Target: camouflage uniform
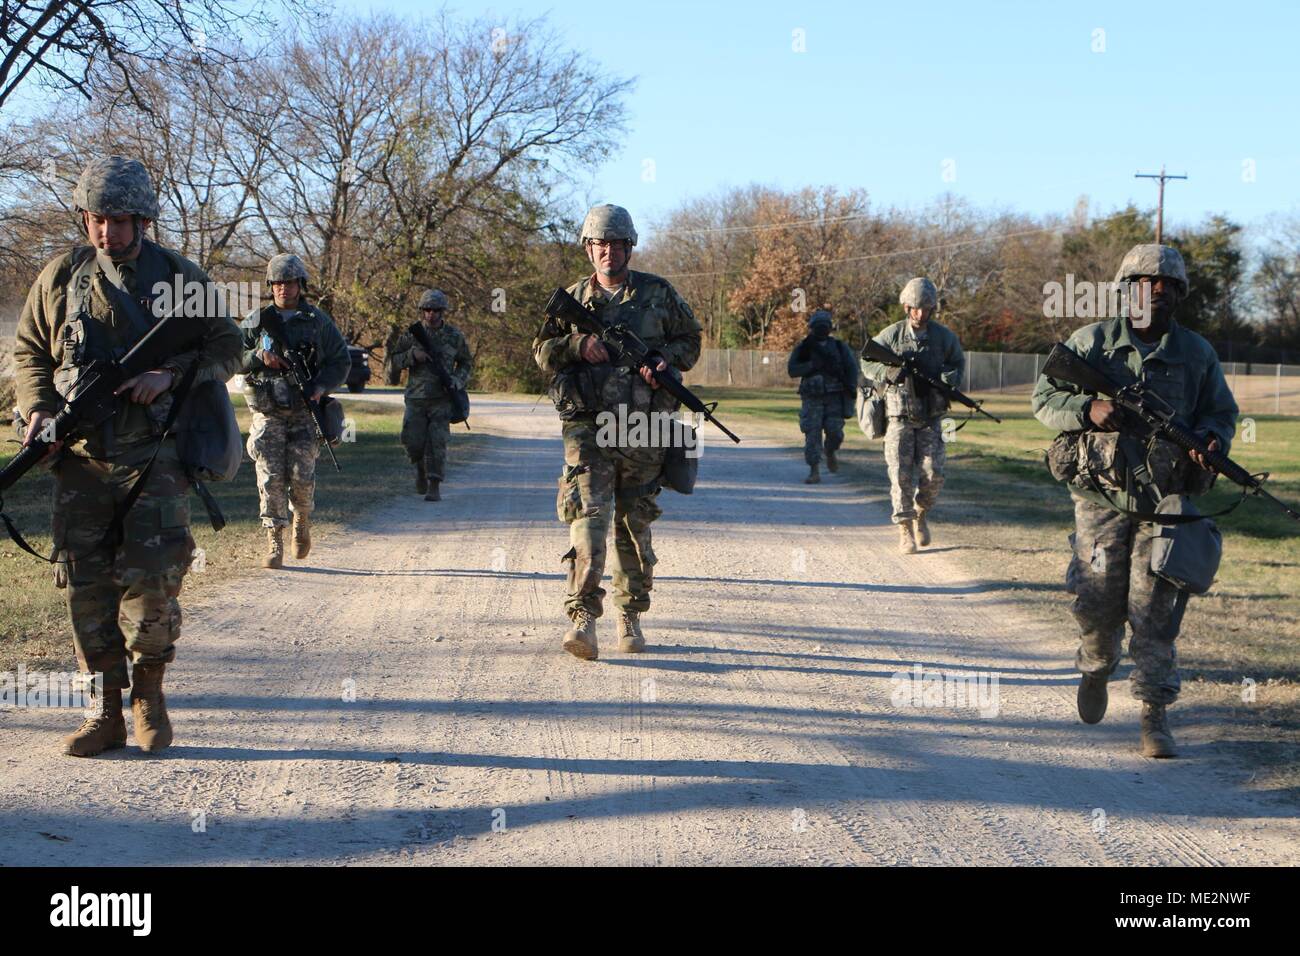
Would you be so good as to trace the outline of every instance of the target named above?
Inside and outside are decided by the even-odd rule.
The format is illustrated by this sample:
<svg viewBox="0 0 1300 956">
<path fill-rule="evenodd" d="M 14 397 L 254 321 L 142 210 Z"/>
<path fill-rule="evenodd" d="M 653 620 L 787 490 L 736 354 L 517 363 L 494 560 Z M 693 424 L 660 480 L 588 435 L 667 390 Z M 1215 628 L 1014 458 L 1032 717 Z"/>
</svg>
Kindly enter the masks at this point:
<svg viewBox="0 0 1300 956">
<path fill-rule="evenodd" d="M 453 413 L 452 404 L 430 362 L 417 360 L 413 354 L 419 343 L 408 330 L 398 338 L 394 346 L 393 361 L 396 368 L 410 369 L 405 390 L 405 409 L 400 440 L 412 463 L 424 462 L 428 480 L 443 481 L 446 451 L 450 433 L 450 419 Z M 473 360 L 465 336 L 454 326 L 445 321 L 435 330 L 426 324 L 424 330 L 437 351 L 437 357 L 453 381 L 465 388 L 473 372 Z"/>
<path fill-rule="evenodd" d="M 274 303 L 250 313 L 241 324 L 243 351 L 244 394 L 253 413 L 246 450 L 255 463 L 262 525 L 267 528 L 289 526 L 289 505 L 297 515 L 309 516 L 314 509 L 315 465 L 321 450 L 311 412 L 287 372 L 267 367 L 257 354 L 263 349 L 262 317 L 274 315 Z M 314 373 L 306 386 L 309 394 L 319 387 L 327 393 L 343 384 L 352 365 L 346 343 L 327 312 L 301 299 L 297 310 L 283 321 L 288 347 L 310 351 Z"/>
<path fill-rule="evenodd" d="M 900 377 L 899 371 L 863 359 L 860 366 L 864 377 L 885 385 L 884 392 L 888 422 L 884 443 L 884 452 L 891 484 L 892 520 L 895 524 L 916 520 L 918 509 L 924 511 L 933 507 L 943 486 L 946 449 L 941 430 L 941 417 L 950 405 L 945 397 L 923 385 L 919 388 L 911 375 Z M 929 376 L 960 389 L 965 369 L 964 354 L 956 335 L 930 318 L 918 334 L 906 319 L 888 327 L 873 339 L 898 354 L 915 353 L 918 364 Z"/>
<path fill-rule="evenodd" d="M 165 440 L 143 491 L 123 521 L 123 541 L 114 548 L 104 543 L 118 506 L 154 451 L 173 400 L 166 392 L 147 406 L 122 399 L 111 419 L 99 428 L 70 435 L 52 468 L 55 477 L 52 530 L 55 548 L 67 558 L 67 598 L 79 667 L 85 673 L 103 672 L 105 691 L 129 687 L 127 656 L 135 666 L 171 663 L 182 624 L 178 596 L 194 550 L 189 528 L 188 484 L 172 439 Z M 105 277 L 91 247 L 80 247 L 47 263 L 32 287 L 18 323 L 15 359 L 19 407 L 26 420 L 36 411 L 58 412 L 82 365 L 92 359 L 120 357 L 139 336 L 110 305 Z M 137 260 L 116 263 L 127 290 L 151 317 L 156 282 L 208 283 L 208 276 L 194 263 L 143 238 Z M 229 379 L 238 367 L 239 335 L 232 318 L 223 314 L 194 318 L 206 327 L 201 350 L 175 356 L 161 366 L 173 373 L 173 388 L 197 361 L 196 382 Z"/>
<path fill-rule="evenodd" d="M 1101 493 L 1071 485 L 1076 524 L 1066 586 L 1076 596 L 1072 610 L 1081 630 L 1076 662 L 1081 674 L 1108 677 L 1118 665 L 1126 620 L 1133 632 L 1128 650 L 1135 664 L 1129 680 L 1134 698 L 1163 706 L 1176 700 L 1180 687 L 1174 646 L 1189 595 L 1149 570 L 1154 525 L 1120 512 Z M 1065 345 L 1122 385 L 1141 380 L 1176 409 L 1179 423 L 1206 437 L 1216 437 L 1224 454 L 1229 451 L 1238 411 L 1212 346 L 1202 337 L 1171 320 L 1169 330 L 1145 359 L 1125 317 L 1081 327 Z M 1125 464 L 1122 441 L 1116 433 L 1093 432 L 1087 411 L 1091 395 L 1042 375 L 1032 397 L 1035 416 L 1053 431 L 1076 432 L 1096 450 L 1094 461 L 1120 461 L 1120 468 L 1098 476 L 1114 504 L 1125 510 L 1151 512 L 1155 506 L 1152 493 L 1135 486 L 1135 470 Z M 1171 443 L 1159 442 L 1138 450 L 1161 494 L 1196 493 L 1208 489 L 1208 476 Z"/>
<path fill-rule="evenodd" d="M 598 618 L 603 612 L 603 576 L 611 511 L 615 538 L 614 600 L 617 607 L 641 613 L 649 608 L 655 562 L 650 525 L 662 512 L 657 500 L 665 448 L 599 447 L 596 417 L 600 412 L 673 412 L 679 403 L 664 389 L 652 389 L 639 375 L 607 363 L 592 365 L 581 360 L 579 349 L 584 334 L 549 319 L 533 343 L 533 353 L 543 372 L 582 381 L 579 391 L 590 389 L 591 404 L 564 414 L 562 433 L 566 460 L 557 501 L 558 517 L 569 524 L 571 548 L 564 558 L 568 568 L 566 611 L 571 618 L 582 607 Z M 568 290 L 585 307 L 593 308 L 606 322 L 625 324 L 678 371 L 688 371 L 700 357 L 701 328 L 688 305 L 666 280 L 648 273 L 629 271 L 626 284 L 613 300 L 606 300 L 594 275 L 571 285 Z"/>
<path fill-rule="evenodd" d="M 807 465 L 816 465 L 822 460 L 823 452 L 835 453 L 844 441 L 844 419 L 853 415 L 857 388 L 857 363 L 851 349 L 843 342 L 832 337 L 817 339 L 811 334 L 793 350 L 788 359 L 787 368 L 790 378 L 801 378 L 799 393 L 801 397 L 800 428 L 805 437 L 804 455 Z M 810 326 L 818 314 L 824 314 L 829 325 L 829 313 L 815 313 Z"/>
</svg>

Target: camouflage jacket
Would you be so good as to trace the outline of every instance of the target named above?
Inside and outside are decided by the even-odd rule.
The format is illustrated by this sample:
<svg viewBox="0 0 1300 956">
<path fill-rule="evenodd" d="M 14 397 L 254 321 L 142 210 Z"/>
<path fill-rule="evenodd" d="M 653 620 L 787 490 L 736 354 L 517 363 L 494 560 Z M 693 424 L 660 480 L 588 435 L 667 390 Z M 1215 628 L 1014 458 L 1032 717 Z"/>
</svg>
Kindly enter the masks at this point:
<svg viewBox="0 0 1300 956">
<path fill-rule="evenodd" d="M 47 263 L 32 286 L 19 319 L 14 356 L 18 405 L 22 416 L 28 420 L 35 411 L 57 413 L 85 364 L 94 359 L 118 359 L 137 341 L 125 316 L 117 315 L 110 303 L 108 280 L 95 262 L 95 249 L 81 245 Z M 209 278 L 199 266 L 175 252 L 143 238 L 140 254 L 123 272 L 127 290 L 141 304 L 144 314 L 153 318 L 155 303 L 167 315 L 167 306 L 154 300 L 174 294 L 177 282 L 212 286 Z M 72 453 L 105 458 L 118 450 L 156 439 L 171 409 L 172 395 L 169 390 L 147 407 L 123 400 L 103 428 L 70 437 L 65 447 Z M 239 332 L 232 318 L 224 311 L 193 318 L 204 326 L 201 348 L 171 357 L 160 366 L 173 374 L 173 390 L 196 362 L 195 381 L 227 381 L 239 368 Z M 206 301 L 222 301 L 214 293 Z M 71 289 L 75 277 L 80 290 Z"/>
<path fill-rule="evenodd" d="M 700 356 L 702 331 L 689 305 L 666 280 L 649 273 L 629 271 L 627 283 L 615 300 L 606 301 L 596 293 L 597 281 L 594 274 L 568 287 L 569 293 L 607 322 L 625 325 L 680 373 L 692 368 Z M 636 410 L 672 411 L 678 403 L 664 388 L 653 390 L 640 377 L 624 367 L 583 362 L 578 351 L 584 335 L 561 320 L 547 319 L 533 342 L 533 354 L 541 370 L 553 376 L 552 398 L 560 392 L 579 397 L 579 406 L 566 417 L 593 419 L 601 411 L 615 411 L 620 404 Z"/>
<path fill-rule="evenodd" d="M 788 356 L 787 371 L 790 378 L 800 378 L 799 394 L 805 398 L 843 392 L 854 393 L 858 383 L 858 367 L 856 358 L 848 345 L 832 336 L 820 341 L 809 335 Z"/>
<path fill-rule="evenodd" d="M 932 378 L 942 381 L 950 387 L 960 389 L 965 375 L 965 356 L 956 334 L 933 319 L 927 321 L 924 334 L 919 339 L 906 318 L 891 325 L 874 337 L 874 341 L 887 347 L 899 355 L 913 354 L 920 369 Z M 900 377 L 900 370 L 861 358 L 860 365 L 864 377 L 871 380 L 884 391 L 887 415 L 919 424 L 929 423 L 948 410 L 950 403 L 944 396 L 923 385 L 919 389 L 911 376 Z"/>
<path fill-rule="evenodd" d="M 1123 386 L 1141 381 L 1176 410 L 1176 422 L 1205 438 L 1218 437 L 1221 452 L 1228 453 L 1235 430 L 1238 410 L 1213 347 L 1204 338 L 1174 321 L 1154 350 L 1143 359 L 1127 320 L 1121 317 L 1081 327 L 1069 337 L 1065 345 Z M 1086 440 L 1112 443 L 1107 459 L 1114 459 L 1114 433 L 1097 432 L 1088 417 L 1088 405 L 1096 396 L 1043 375 L 1039 379 L 1032 397 L 1032 410 L 1040 422 L 1049 428 L 1063 433 L 1086 432 Z M 1142 510 L 1154 504 L 1131 493 L 1134 467 L 1121 456 L 1117 461 L 1116 487 L 1109 496 L 1124 510 Z M 1182 481 L 1200 470 L 1173 446 L 1163 449 L 1148 446 L 1148 460 L 1159 454 L 1176 459 L 1168 467 L 1177 467 Z M 1113 507 L 1103 495 L 1071 486 L 1072 492 L 1100 504 Z M 1208 489 L 1208 481 L 1200 489 L 1164 487 L 1165 493 Z"/>
<path fill-rule="evenodd" d="M 284 322 L 288 348 L 307 350 L 312 376 L 306 384 L 309 393 L 318 387 L 329 393 L 343 384 L 352 365 L 345 340 L 327 312 L 305 301 L 300 301 L 298 311 Z M 261 309 L 250 312 L 240 325 L 243 350 L 244 393 L 252 410 L 262 412 L 302 407 L 302 399 L 286 370 L 271 369 L 260 360 L 259 353 L 263 347 L 262 316 L 274 314 L 275 307 L 273 303 Z"/>
<path fill-rule="evenodd" d="M 409 400 L 432 400 L 448 397 L 431 362 L 415 358 L 413 350 L 420 345 L 409 329 L 400 335 L 393 347 L 393 367 L 410 369 L 404 395 Z M 466 388 L 473 371 L 473 358 L 464 335 L 458 328 L 444 321 L 438 329 L 432 329 L 426 324 L 423 329 L 437 350 L 437 357 L 454 382 L 462 388 Z"/>
</svg>

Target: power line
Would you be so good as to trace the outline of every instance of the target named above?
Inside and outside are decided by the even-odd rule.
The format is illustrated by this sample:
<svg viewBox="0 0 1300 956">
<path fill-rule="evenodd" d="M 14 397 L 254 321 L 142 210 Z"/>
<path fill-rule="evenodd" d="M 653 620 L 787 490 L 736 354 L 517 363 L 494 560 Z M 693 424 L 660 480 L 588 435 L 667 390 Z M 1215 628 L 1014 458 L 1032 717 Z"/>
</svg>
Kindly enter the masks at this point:
<svg viewBox="0 0 1300 956">
<path fill-rule="evenodd" d="M 665 231 L 654 230 L 652 237 L 654 241 L 662 237 L 722 233 L 730 234 L 767 231 L 811 225 L 824 225 L 878 219 L 878 214 L 868 212 L 834 217 L 814 217 L 805 219 L 783 220 L 771 223 L 733 226 L 711 226 L 688 229 L 677 229 Z M 1103 219 L 1096 222 L 1107 221 Z"/>
<path fill-rule="evenodd" d="M 822 225 L 871 219 L 875 214 L 866 213 L 834 217 L 819 217 L 801 220 L 793 220 L 757 225 L 710 227 L 703 227 L 696 229 L 681 229 L 655 233 L 655 238 L 662 236 L 678 236 L 715 233 L 740 233 L 782 229 L 806 225 Z"/>
<path fill-rule="evenodd" d="M 1060 227 L 1039 227 L 1039 228 L 982 236 L 965 240 L 957 240 L 928 246 L 864 255 L 821 260 L 796 264 L 800 269 L 852 262 L 866 261 L 904 255 L 911 255 L 998 240 L 1003 240 L 1047 233 L 1063 232 Z M 729 274 L 722 270 L 710 272 L 680 273 L 664 273 L 663 277 L 667 279 L 701 277 L 710 277 Z M 1093 225 L 1125 216 L 1127 213 L 1119 213 L 1112 216 L 1093 221 Z"/>
</svg>

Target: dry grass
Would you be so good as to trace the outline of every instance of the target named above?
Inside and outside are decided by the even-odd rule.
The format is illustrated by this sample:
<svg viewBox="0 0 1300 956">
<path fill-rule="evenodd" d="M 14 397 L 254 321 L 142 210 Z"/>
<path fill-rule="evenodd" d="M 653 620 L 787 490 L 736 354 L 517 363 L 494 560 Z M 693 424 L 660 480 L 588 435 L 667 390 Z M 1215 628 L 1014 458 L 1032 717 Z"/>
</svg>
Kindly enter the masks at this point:
<svg viewBox="0 0 1300 956">
<path fill-rule="evenodd" d="M 351 402 L 346 413 L 356 421 L 357 441 L 336 450 L 343 471 L 337 474 L 324 454 L 317 466 L 317 506 L 312 525 L 319 536 L 345 530 L 366 510 L 410 489 L 412 471 L 398 442 L 402 408 Z M 13 670 L 21 661 L 30 669 L 67 670 L 76 668 L 64 592 L 54 587 L 51 569 L 0 536 L 0 576 L 5 583 L 0 592 L 0 671 Z M 246 459 L 233 483 L 211 485 L 229 523 L 221 533 L 213 532 L 198 497 L 192 496 L 192 530 L 198 547 L 204 551 L 204 570 L 191 572 L 186 578 L 185 595 L 202 594 L 241 575 L 258 573 L 266 542 L 260 525 L 254 467 Z M 10 492 L 4 507 L 39 552 L 48 554 L 52 477 L 42 469 L 34 469 Z M 479 447 L 477 436 L 457 432 L 452 439 L 451 467 L 463 468 Z M 246 438 L 249 416 L 241 398 L 234 397 Z M 0 454 L 1 465 L 9 456 Z"/>
</svg>

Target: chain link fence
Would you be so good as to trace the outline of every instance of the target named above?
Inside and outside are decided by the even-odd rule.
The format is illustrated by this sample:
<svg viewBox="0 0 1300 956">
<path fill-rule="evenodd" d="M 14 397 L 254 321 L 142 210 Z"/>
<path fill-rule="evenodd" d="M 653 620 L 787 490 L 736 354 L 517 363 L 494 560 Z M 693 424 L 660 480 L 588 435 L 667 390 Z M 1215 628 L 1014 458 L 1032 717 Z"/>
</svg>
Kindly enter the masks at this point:
<svg viewBox="0 0 1300 956">
<path fill-rule="evenodd" d="M 788 352 L 729 349 L 703 349 L 699 361 L 683 378 L 687 386 L 727 386 L 747 388 L 796 388 L 798 383 L 787 375 Z"/>
<path fill-rule="evenodd" d="M 689 386 L 727 386 L 747 388 L 797 388 L 797 380 L 789 378 L 786 371 L 787 353 L 753 350 L 723 349 L 703 349 L 698 363 L 684 378 Z M 1223 363 L 1224 374 L 1243 414 L 1271 414 L 1300 415 L 1300 365 Z M 1046 354 L 966 352 L 967 366 L 962 390 L 969 393 L 1031 394 L 1046 359 Z"/>
</svg>

